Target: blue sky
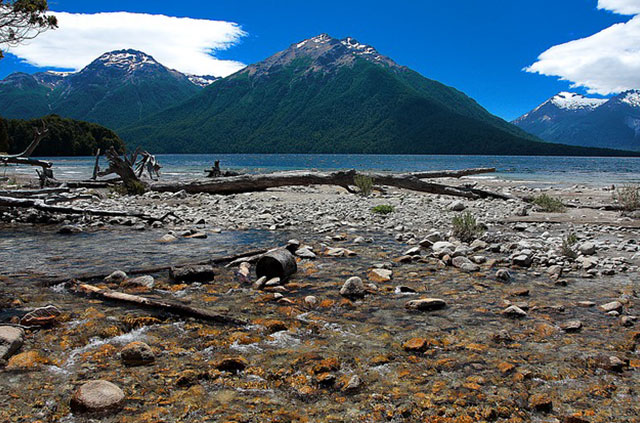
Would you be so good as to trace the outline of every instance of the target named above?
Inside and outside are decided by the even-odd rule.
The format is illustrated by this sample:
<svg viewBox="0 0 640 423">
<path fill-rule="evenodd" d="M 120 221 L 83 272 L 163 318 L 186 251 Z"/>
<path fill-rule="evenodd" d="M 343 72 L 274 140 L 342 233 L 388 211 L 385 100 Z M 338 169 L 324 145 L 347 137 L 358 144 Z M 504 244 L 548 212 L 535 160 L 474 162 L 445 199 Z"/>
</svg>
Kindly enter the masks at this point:
<svg viewBox="0 0 640 423">
<path fill-rule="evenodd" d="M 187 0 L 175 1 L 83 1 L 49 0 L 52 11 L 89 14 L 121 11 L 223 21 L 237 23 L 244 33 L 235 32 L 225 46 L 214 53 L 221 63 L 252 63 L 263 59 L 295 42 L 323 33 L 340 38 L 350 36 L 375 47 L 382 53 L 430 78 L 435 79 L 463 91 L 493 113 L 508 120 L 518 117 L 559 91 L 570 90 L 571 81 L 559 81 L 557 77 L 526 72 L 522 69 L 535 63 L 539 55 L 551 47 L 593 35 L 617 23 L 627 23 L 632 17 L 597 9 L 598 0 L 498 0 L 492 1 L 460 0 L 454 2 L 432 1 L 339 1 L 327 0 L 310 2 L 292 1 L 215 1 L 207 2 Z M 34 72 L 37 68 L 26 64 L 10 53 L 0 64 L 0 78 L 16 71 Z M 542 72 L 554 73 L 553 66 L 561 63 L 557 57 L 551 57 L 541 65 Z M 638 0 L 600 0 L 608 2 L 638 5 Z M 582 70 L 576 70 L 573 81 L 587 78 Z M 59 59 L 66 59 L 67 52 L 57 53 Z M 572 90 L 585 93 L 585 88 Z M 594 90 L 605 94 L 607 89 Z"/>
</svg>

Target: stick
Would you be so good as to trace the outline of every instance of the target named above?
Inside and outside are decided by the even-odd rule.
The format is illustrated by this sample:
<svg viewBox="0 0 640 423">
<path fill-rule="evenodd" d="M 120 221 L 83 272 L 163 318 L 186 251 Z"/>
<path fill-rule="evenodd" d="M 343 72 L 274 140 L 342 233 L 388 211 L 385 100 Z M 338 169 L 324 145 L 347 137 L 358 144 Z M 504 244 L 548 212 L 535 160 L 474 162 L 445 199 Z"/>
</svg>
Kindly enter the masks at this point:
<svg viewBox="0 0 640 423">
<path fill-rule="evenodd" d="M 188 317 L 192 317 L 220 324 L 246 325 L 248 323 L 241 319 L 213 312 L 209 310 L 193 307 L 184 304 L 163 300 L 153 299 L 136 295 L 133 295 L 107 289 L 101 289 L 92 285 L 74 282 L 77 291 L 102 299 L 131 304 L 146 308 L 168 312 L 179 315 Z"/>
</svg>

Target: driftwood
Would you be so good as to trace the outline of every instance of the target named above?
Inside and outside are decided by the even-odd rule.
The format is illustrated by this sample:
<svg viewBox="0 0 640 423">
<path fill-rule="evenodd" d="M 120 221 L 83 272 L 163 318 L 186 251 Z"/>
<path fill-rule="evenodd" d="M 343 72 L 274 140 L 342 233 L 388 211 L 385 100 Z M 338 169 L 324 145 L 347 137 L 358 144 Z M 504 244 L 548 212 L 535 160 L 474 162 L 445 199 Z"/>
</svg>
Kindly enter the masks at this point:
<svg viewBox="0 0 640 423">
<path fill-rule="evenodd" d="M 481 174 L 492 173 L 496 172 L 496 168 L 467 168 L 469 169 L 455 170 L 429 171 L 421 172 L 411 172 L 410 175 L 414 176 L 420 179 L 443 178 L 460 178 L 466 176 Z"/>
<path fill-rule="evenodd" d="M 105 300 L 125 303 L 160 311 L 188 317 L 192 317 L 219 324 L 246 325 L 246 321 L 241 319 L 213 312 L 209 310 L 194 307 L 184 304 L 176 302 L 133 295 L 107 289 L 101 289 L 92 285 L 75 282 L 76 291 Z"/>
<path fill-rule="evenodd" d="M 107 217 L 133 217 L 152 222 L 157 221 L 164 221 L 167 217 L 172 216 L 176 217 L 172 212 L 168 213 L 161 217 L 155 217 L 141 213 L 119 211 L 107 210 L 90 209 L 50 205 L 43 200 L 30 198 L 29 199 L 23 198 L 6 197 L 0 196 L 0 207 L 25 208 L 29 208 L 51 213 L 87 215 Z"/>
<path fill-rule="evenodd" d="M 134 168 L 139 150 L 138 148 L 130 157 L 124 156 L 124 159 L 120 157 L 113 146 L 104 153 L 109 162 L 109 167 L 104 171 L 95 172 L 97 176 L 101 177 L 113 174 L 117 174 L 121 179 L 124 185 L 129 192 L 136 192 L 139 186 L 144 186 L 135 173 Z"/>
<path fill-rule="evenodd" d="M 57 188 L 47 188 L 36 190 L 0 190 L 0 196 L 22 198 L 28 198 L 43 195 L 48 195 L 64 193 L 70 192 L 70 189 L 65 187 L 59 187 Z"/>
<path fill-rule="evenodd" d="M 0 164 L 17 164 L 41 167 L 44 169 L 50 169 L 53 163 L 29 158 L 49 131 L 44 121 L 42 123 L 42 129 L 34 128 L 34 138 L 27 148 L 21 153 L 13 155 L 0 155 Z"/>
<path fill-rule="evenodd" d="M 622 206 L 613 204 L 591 205 L 580 204 L 568 203 L 563 203 L 564 208 L 583 209 L 589 209 L 607 211 L 623 211 L 626 209 Z M 526 196 L 519 198 L 525 202 L 531 204 L 536 200 L 536 197 L 530 196 Z"/>
<path fill-rule="evenodd" d="M 354 170 L 328 173 L 308 171 L 280 172 L 260 175 L 243 175 L 235 177 L 193 181 L 185 183 L 177 182 L 159 182 L 151 184 L 149 188 L 153 191 L 164 192 L 177 192 L 183 190 L 190 193 L 233 194 L 248 192 L 262 191 L 271 188 L 289 186 L 332 185 L 347 187 L 354 184 L 354 177 L 359 174 Z M 361 173 L 372 178 L 374 185 L 386 185 L 415 191 L 474 199 L 481 198 L 488 198 L 507 199 L 512 197 L 504 195 L 463 186 L 457 187 L 423 181 L 419 178 L 410 174 Z"/>
</svg>

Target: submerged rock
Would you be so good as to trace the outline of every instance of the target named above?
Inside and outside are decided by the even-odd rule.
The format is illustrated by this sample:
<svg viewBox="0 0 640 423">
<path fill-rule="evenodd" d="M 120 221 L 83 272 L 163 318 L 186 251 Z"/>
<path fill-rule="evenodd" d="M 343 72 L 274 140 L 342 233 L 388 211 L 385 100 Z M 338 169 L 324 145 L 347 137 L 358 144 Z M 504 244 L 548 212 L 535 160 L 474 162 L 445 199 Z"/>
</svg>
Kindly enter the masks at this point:
<svg viewBox="0 0 640 423">
<path fill-rule="evenodd" d="M 340 290 L 340 294 L 345 297 L 362 297 L 366 294 L 366 290 L 362 280 L 360 277 L 351 277 L 345 282 Z"/>
<path fill-rule="evenodd" d="M 150 364 L 155 361 L 155 355 L 150 346 L 142 342 L 136 341 L 128 344 L 120 350 L 120 357 L 123 363 L 128 366 L 136 366 Z"/>
<path fill-rule="evenodd" d="M 176 282 L 206 282 L 214 280 L 215 274 L 213 266 L 209 265 L 191 265 L 193 266 L 175 267 L 170 268 L 170 278 Z"/>
<path fill-rule="evenodd" d="M 405 308 L 410 310 L 425 311 L 432 311 L 442 309 L 446 307 L 447 305 L 445 301 L 441 299 L 431 298 L 423 298 L 409 301 L 405 304 Z"/>
<path fill-rule="evenodd" d="M 70 402 L 71 409 L 75 412 L 83 412 L 108 413 L 117 411 L 124 405 L 125 396 L 122 390 L 112 383 L 104 380 L 95 380 L 83 384 L 74 394 Z"/>
</svg>

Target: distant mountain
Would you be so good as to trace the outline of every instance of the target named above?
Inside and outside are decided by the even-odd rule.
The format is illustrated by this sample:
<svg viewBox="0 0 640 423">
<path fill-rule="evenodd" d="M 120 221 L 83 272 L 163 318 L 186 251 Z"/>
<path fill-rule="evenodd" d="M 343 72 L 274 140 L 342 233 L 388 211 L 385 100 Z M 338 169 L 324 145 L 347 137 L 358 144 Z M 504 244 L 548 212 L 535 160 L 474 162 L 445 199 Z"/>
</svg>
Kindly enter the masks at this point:
<svg viewBox="0 0 640 423">
<path fill-rule="evenodd" d="M 76 73 L 43 72 L 32 75 L 21 73 L 12 74 L 0 82 L 0 115 L 9 118 L 17 118 L 28 119 L 54 113 L 67 117 L 99 123 L 115 129 L 128 125 L 148 115 L 179 103 L 196 94 L 204 87 L 217 79 L 213 77 L 201 76 L 189 76 L 167 68 L 145 53 L 133 50 L 120 50 L 104 54 L 80 71 Z"/>
<path fill-rule="evenodd" d="M 142 144 L 155 153 L 339 153 L 454 154 L 594 154 L 581 149 L 545 143 L 515 126 L 491 114 L 460 91 L 424 77 L 382 55 L 374 48 L 350 38 L 339 40 L 323 34 L 295 44 L 261 62 L 252 65 L 206 88 L 191 99 L 123 129 L 119 134 L 131 145 Z"/>
<path fill-rule="evenodd" d="M 632 90 L 620 94 L 610 99 L 588 98 L 579 94 L 564 92 L 557 94 L 532 111 L 517 119 L 513 123 L 526 131 L 536 135 L 547 141 L 556 142 L 580 146 L 608 148 L 636 151 L 640 151 L 640 91 Z"/>
</svg>

